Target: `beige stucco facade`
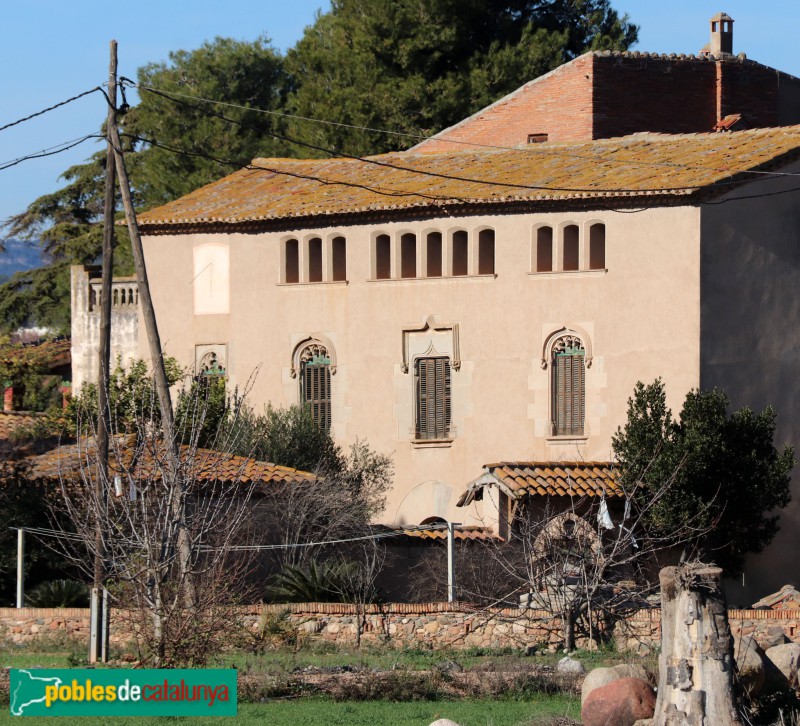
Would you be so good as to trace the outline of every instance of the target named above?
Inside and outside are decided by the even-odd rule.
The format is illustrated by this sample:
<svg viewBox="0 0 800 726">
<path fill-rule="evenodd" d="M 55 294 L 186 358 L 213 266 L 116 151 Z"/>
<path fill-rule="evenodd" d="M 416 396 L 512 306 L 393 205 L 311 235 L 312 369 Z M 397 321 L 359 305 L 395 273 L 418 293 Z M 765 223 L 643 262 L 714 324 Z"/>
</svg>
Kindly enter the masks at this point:
<svg viewBox="0 0 800 726">
<path fill-rule="evenodd" d="M 336 357 L 332 378 L 332 434 L 344 446 L 360 437 L 395 460 L 395 483 L 383 516 L 384 522 L 416 524 L 431 516 L 467 523 L 492 521 L 492 512 L 458 509 L 455 504 L 467 483 L 479 475 L 484 464 L 500 460 L 609 460 L 612 434 L 624 421 L 627 401 L 637 381 L 666 380 L 671 407 L 678 409 L 687 390 L 700 384 L 700 210 L 696 207 L 670 207 L 627 214 L 604 209 L 437 218 L 274 232 L 165 235 L 144 237 L 145 252 L 162 341 L 168 354 L 192 367 L 209 344 L 221 346 L 230 385 L 245 388 L 251 380 L 250 403 L 258 409 L 268 402 L 283 406 L 299 402 L 299 380 L 293 376 L 293 356 L 299 343 L 312 336 L 325 341 Z M 578 334 L 586 350 L 586 412 L 584 436 L 550 436 L 551 383 L 547 349 L 555 334 L 566 329 Z M 431 352 L 461 361 L 452 371 L 452 441 L 415 442 L 413 357 Z M 470 272 L 477 270 L 475 245 L 480 231 L 491 227 L 495 232 L 495 274 L 424 278 L 424 243 L 428 232 L 441 232 L 446 252 L 454 231 L 466 230 L 472 247 Z M 558 260 L 562 227 L 577 224 L 581 237 L 581 271 L 531 272 L 537 226 L 553 227 Z M 304 240 L 346 238 L 346 282 L 304 283 Z M 390 235 L 398 270 L 400 236 L 416 234 L 418 279 L 375 280 L 374 241 L 378 234 Z M 589 226 L 605 224 L 605 270 L 587 270 Z M 300 240 L 300 283 L 285 283 L 284 241 L 291 238 Z M 221 313 L 196 312 L 197 285 L 210 286 Z M 197 252 L 207 244 L 224 247 L 224 253 Z M 214 253 L 228 259 L 214 269 Z M 140 340 L 140 356 L 147 358 L 146 341 Z"/>
</svg>

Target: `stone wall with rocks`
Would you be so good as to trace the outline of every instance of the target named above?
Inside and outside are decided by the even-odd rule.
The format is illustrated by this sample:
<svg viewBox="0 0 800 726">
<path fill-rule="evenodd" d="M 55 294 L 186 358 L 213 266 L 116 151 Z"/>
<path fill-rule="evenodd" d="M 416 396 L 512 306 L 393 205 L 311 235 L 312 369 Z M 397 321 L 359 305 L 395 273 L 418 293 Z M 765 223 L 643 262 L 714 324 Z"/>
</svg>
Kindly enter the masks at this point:
<svg viewBox="0 0 800 726">
<path fill-rule="evenodd" d="M 244 606 L 235 609 L 242 627 L 256 638 L 270 622 L 279 622 L 310 640 L 350 646 L 355 644 L 360 624 L 362 642 L 401 648 L 507 648 L 524 649 L 532 646 L 555 651 L 561 641 L 560 620 L 545 611 L 508 609 L 480 609 L 470 605 L 443 603 L 370 605 L 361 610 L 352 604 L 300 604 Z M 88 609 L 0 608 L 0 634 L 6 641 L 21 644 L 43 639 L 69 637 L 88 639 Z M 800 610 L 730 610 L 729 616 L 733 638 L 753 635 L 760 644 L 772 645 L 781 631 L 787 640 L 800 644 Z M 637 611 L 614 626 L 613 636 L 620 650 L 645 652 L 660 641 L 660 609 Z M 126 611 L 113 610 L 110 622 L 112 644 L 125 644 L 133 639 L 132 618 Z M 579 645 L 588 646 L 585 638 Z"/>
</svg>

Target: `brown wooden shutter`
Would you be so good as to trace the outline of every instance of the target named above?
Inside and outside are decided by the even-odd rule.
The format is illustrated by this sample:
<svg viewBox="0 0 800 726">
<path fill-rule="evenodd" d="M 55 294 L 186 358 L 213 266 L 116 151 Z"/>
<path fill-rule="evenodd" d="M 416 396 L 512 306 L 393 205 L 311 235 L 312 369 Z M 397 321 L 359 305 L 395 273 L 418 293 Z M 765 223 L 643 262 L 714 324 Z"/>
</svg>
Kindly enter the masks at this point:
<svg viewBox="0 0 800 726">
<path fill-rule="evenodd" d="M 450 363 L 448 358 L 421 358 L 416 361 L 417 397 L 416 436 L 421 439 L 435 439 L 446 438 L 449 434 L 451 415 L 451 396 Z"/>
<path fill-rule="evenodd" d="M 585 369 L 583 353 L 558 353 L 553 360 L 553 431 L 555 435 L 582 435 L 584 430 L 585 410 Z"/>
<path fill-rule="evenodd" d="M 303 381 L 304 403 L 309 406 L 312 418 L 320 428 L 326 431 L 330 430 L 331 422 L 331 400 L 330 367 L 325 363 L 304 363 L 303 368 Z"/>
</svg>

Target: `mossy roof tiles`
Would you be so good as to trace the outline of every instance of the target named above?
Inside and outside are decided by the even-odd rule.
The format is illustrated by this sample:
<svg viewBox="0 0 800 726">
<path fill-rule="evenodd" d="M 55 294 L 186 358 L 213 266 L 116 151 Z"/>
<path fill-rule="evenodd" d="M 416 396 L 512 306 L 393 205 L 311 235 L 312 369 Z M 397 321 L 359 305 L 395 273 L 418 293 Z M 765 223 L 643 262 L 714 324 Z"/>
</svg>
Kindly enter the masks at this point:
<svg viewBox="0 0 800 726">
<path fill-rule="evenodd" d="M 750 172 L 770 168 L 800 156 L 800 125 L 726 133 L 674 135 L 644 134 L 573 144 L 539 144 L 517 149 L 488 149 L 431 154 L 400 152 L 362 159 L 340 158 L 309 160 L 283 159 L 255 159 L 251 165 L 165 205 L 139 215 L 139 222 L 144 232 L 166 232 L 217 226 L 250 225 L 280 220 L 299 220 L 345 215 L 371 215 L 387 211 L 420 211 L 425 208 L 523 203 L 585 202 L 616 197 L 639 206 L 645 198 L 651 203 L 691 203 L 699 194 L 718 193 L 759 177 Z"/>
<path fill-rule="evenodd" d="M 300 470 L 206 449 L 193 449 L 181 446 L 181 461 L 188 477 L 197 482 L 214 482 L 275 485 L 282 484 L 309 484 L 315 481 L 314 475 Z M 78 482 L 86 475 L 90 478 L 94 473 L 96 458 L 96 447 L 94 442 L 83 442 L 61 446 L 44 454 L 27 458 L 24 476 L 31 480 L 42 480 Z M 148 442 L 138 446 L 133 445 L 133 436 L 118 437 L 109 448 L 109 475 L 121 474 L 135 481 L 159 480 L 166 461 L 166 451 L 161 443 Z"/>
</svg>

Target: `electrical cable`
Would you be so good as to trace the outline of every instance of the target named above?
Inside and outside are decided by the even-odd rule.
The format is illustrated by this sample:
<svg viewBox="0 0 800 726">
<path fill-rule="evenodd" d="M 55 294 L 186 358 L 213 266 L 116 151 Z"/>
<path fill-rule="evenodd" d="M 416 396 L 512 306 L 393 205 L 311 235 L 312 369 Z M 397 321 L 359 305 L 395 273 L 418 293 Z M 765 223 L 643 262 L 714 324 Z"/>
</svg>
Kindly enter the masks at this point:
<svg viewBox="0 0 800 726">
<path fill-rule="evenodd" d="M 336 122 L 258 108 L 170 91 L 166 91 L 143 85 L 122 77 L 120 82 L 179 103 L 173 96 L 248 111 L 301 120 L 320 124 L 406 137 L 421 141 L 435 139 L 437 135 L 429 136 Z M 598 157 L 566 152 L 550 146 L 536 145 L 525 147 L 499 145 L 451 139 L 437 139 L 437 141 L 472 147 L 527 153 L 538 153 L 544 155 L 571 158 L 598 162 Z M 689 169 L 700 168 L 687 164 L 614 159 L 610 162 L 624 166 L 658 167 L 676 169 Z M 264 131 L 269 135 L 299 145 L 331 154 L 364 161 L 373 161 L 363 157 L 351 156 L 333 149 L 317 146 L 272 132 Z M 800 173 L 753 170 L 745 170 L 736 173 L 744 173 L 773 176 L 800 176 Z M 219 118 L 246 128 L 254 129 L 241 122 L 226 117 L 220 114 L 212 114 Z M 730 172 L 726 167 L 709 170 L 721 173 Z M 196 105 L 182 102 L 200 111 L 205 111 Z M 609 162 L 608 158 L 601 161 Z"/>
<path fill-rule="evenodd" d="M 385 190 L 367 185 L 344 180 L 330 179 L 315 175 L 303 174 L 282 169 L 249 163 L 243 163 L 212 156 L 201 152 L 180 149 L 163 144 L 147 138 L 130 134 L 122 133 L 121 136 L 157 147 L 173 153 L 203 158 L 237 169 L 264 171 L 280 175 L 317 182 L 328 185 L 338 185 L 361 189 L 389 197 L 404 197 L 411 196 L 424 198 L 436 201 L 455 201 L 467 203 L 464 199 L 452 196 L 432 195 L 424 192 L 396 190 Z"/>
<path fill-rule="evenodd" d="M 221 549 L 228 551 L 259 551 L 292 549 L 341 544 L 347 544 L 360 541 L 377 540 L 405 536 L 408 532 L 421 531 L 438 531 L 447 529 L 448 524 L 417 525 L 409 526 L 393 531 L 387 531 L 363 536 L 311 542 L 274 544 L 270 545 L 234 545 L 224 548 L 200 547 L 200 551 L 217 551 Z M 9 527 L 13 530 L 19 530 L 36 535 L 50 537 L 72 541 L 84 541 L 85 538 L 77 534 L 44 528 L 28 527 Z M 95 537 L 93 532 L 91 538 Z"/>
<path fill-rule="evenodd" d="M 79 138 L 64 142 L 60 144 L 6 162 L 0 163 L 0 171 L 10 168 L 28 160 L 55 155 L 71 149 L 79 145 L 92 138 L 105 138 L 102 134 L 92 133 Z"/>
<path fill-rule="evenodd" d="M 68 104 L 90 94 L 98 91 L 102 92 L 102 88 L 99 86 L 83 92 L 49 107 L 7 124 L 0 126 L 0 132 L 42 115 Z"/>
<path fill-rule="evenodd" d="M 552 191 L 587 194 L 604 194 L 609 192 L 623 194 L 694 192 L 698 190 L 697 186 L 638 188 L 599 189 L 532 185 L 476 179 L 414 168 L 386 162 L 378 159 L 347 154 L 338 150 L 301 141 L 276 132 L 262 130 L 265 134 L 274 138 L 337 157 L 349 159 L 386 168 L 447 180 L 508 188 L 539 191 Z M 141 88 L 175 103 L 191 108 L 207 115 L 250 130 L 255 130 L 243 122 L 220 114 L 208 111 L 194 104 L 172 98 L 164 92 L 142 86 Z M 732 185 L 740 185 L 742 180 L 731 179 L 726 181 L 718 181 L 706 188 L 715 188 Z M 692 169 L 691 165 L 663 165 L 672 168 Z M 411 191 L 398 196 L 426 196 Z M 731 176 L 735 176 L 728 170 L 717 169 L 710 171 L 726 172 Z M 595 157 L 588 159 L 597 162 L 609 162 Z M 634 162 L 635 165 L 658 166 L 639 162 Z M 627 164 L 625 160 L 613 160 L 614 163 Z M 274 173 L 288 173 L 283 171 L 269 169 Z M 772 172 L 757 172 L 771 176 Z M 748 169 L 735 174 L 748 173 Z M 451 197 L 439 197 L 441 199 L 451 199 Z M 338 180 L 333 183 L 343 183 Z M 462 198 L 455 198 L 463 202 Z M 251 163 L 250 168 L 255 168 Z M 589 157 L 579 157 L 585 159 Z"/>
</svg>

